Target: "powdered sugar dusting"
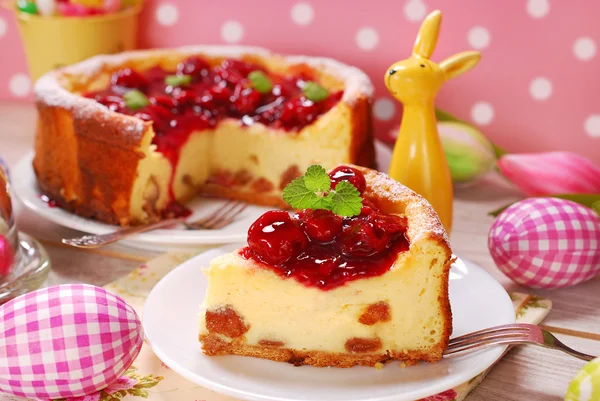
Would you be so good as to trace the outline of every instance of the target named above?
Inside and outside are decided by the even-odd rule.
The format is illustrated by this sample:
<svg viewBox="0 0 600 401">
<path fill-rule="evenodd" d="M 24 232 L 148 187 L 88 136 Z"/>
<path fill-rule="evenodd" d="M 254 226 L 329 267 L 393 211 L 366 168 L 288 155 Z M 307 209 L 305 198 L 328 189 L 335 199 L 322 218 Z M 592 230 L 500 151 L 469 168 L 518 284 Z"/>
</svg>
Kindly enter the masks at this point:
<svg viewBox="0 0 600 401">
<path fill-rule="evenodd" d="M 70 92 L 60 85 L 59 77 L 67 75 L 93 76 L 103 71 L 107 67 L 117 67 L 129 61 L 152 58 L 157 59 L 178 54 L 185 56 L 197 54 L 205 54 L 209 56 L 239 58 L 244 55 L 256 55 L 268 58 L 279 56 L 264 48 L 250 46 L 195 45 L 171 49 L 158 49 L 133 51 L 110 55 L 102 55 L 93 57 L 84 61 L 46 74 L 37 81 L 34 89 L 36 98 L 49 105 L 64 108 L 75 111 L 82 116 L 89 115 L 89 113 L 111 113 L 106 107 L 90 99 L 86 99 Z M 352 104 L 361 96 L 371 98 L 373 94 L 373 86 L 367 75 L 359 69 L 328 58 L 293 55 L 282 57 L 285 62 L 291 64 L 305 63 L 343 81 L 345 88 L 342 100 L 347 103 Z"/>
</svg>

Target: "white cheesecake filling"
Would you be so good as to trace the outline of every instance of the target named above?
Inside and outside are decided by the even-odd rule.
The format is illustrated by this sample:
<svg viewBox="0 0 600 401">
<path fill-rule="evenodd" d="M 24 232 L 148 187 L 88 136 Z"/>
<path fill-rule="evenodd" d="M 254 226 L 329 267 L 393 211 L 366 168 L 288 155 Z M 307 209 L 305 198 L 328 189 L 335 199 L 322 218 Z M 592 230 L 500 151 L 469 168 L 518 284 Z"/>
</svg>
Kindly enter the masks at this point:
<svg viewBox="0 0 600 401">
<path fill-rule="evenodd" d="M 281 194 L 280 184 L 283 174 L 292 166 L 297 166 L 299 172 L 304 172 L 311 164 L 319 164 L 326 169 L 330 169 L 340 164 L 349 163 L 352 138 L 351 115 L 350 107 L 345 103 L 340 102 L 316 121 L 298 132 L 290 132 L 272 129 L 262 124 L 241 127 L 239 121 L 231 119 L 221 121 L 216 128 L 193 132 L 181 149 L 175 172 L 173 183 L 173 194 L 177 200 L 186 200 L 192 197 L 208 178 L 221 171 L 227 171 L 233 173 L 244 171 L 254 179 L 264 178 L 274 186 L 270 194 Z M 149 132 L 142 142 L 139 150 L 144 156 L 138 164 L 138 176 L 134 184 L 130 206 L 130 214 L 140 221 L 146 220 L 147 216 L 144 206 L 150 189 L 158 183 L 159 193 L 155 203 L 158 210 L 164 209 L 170 200 L 169 189 L 172 168 L 169 162 L 151 143 L 153 133 Z M 244 187 L 236 187 L 239 191 L 254 192 L 251 182 Z"/>
</svg>

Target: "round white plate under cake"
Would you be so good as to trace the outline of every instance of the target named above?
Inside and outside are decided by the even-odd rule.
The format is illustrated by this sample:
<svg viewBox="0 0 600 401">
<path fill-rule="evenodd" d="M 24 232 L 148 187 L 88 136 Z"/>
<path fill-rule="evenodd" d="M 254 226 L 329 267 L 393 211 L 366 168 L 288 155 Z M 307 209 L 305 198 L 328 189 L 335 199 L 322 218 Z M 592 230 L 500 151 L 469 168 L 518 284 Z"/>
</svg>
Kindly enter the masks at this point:
<svg viewBox="0 0 600 401">
<path fill-rule="evenodd" d="M 404 368 L 397 362 L 388 363 L 382 370 L 367 367 L 339 368 L 319 368 L 308 366 L 298 367 L 285 363 L 240 356 L 228 356 L 210 357 L 203 354 L 198 339 L 198 320 L 199 306 L 204 297 L 207 281 L 201 270 L 215 257 L 233 250 L 236 246 L 232 245 L 203 253 L 182 264 L 167 275 L 156 285 L 146 300 L 143 317 L 145 333 L 154 352 L 166 365 L 187 379 L 206 388 L 244 400 L 295 401 L 411 401 L 436 394 L 466 382 L 492 365 L 503 353 L 506 347 L 500 346 L 444 359 L 436 364 L 423 363 Z M 453 318 L 453 337 L 497 325 L 515 323 L 515 314 L 511 300 L 503 288 L 480 267 L 460 259 L 452 266 L 449 289 Z"/>
<path fill-rule="evenodd" d="M 250 205 L 233 223 L 221 229 L 213 230 L 187 230 L 181 225 L 168 229 L 160 229 L 136 235 L 122 243 L 137 248 L 157 250 L 161 248 L 184 247 L 193 247 L 204 244 L 225 244 L 245 241 L 248 227 L 261 215 L 272 208 Z M 32 167 L 33 153 L 29 153 L 11 171 L 11 184 L 16 195 L 32 212 L 61 226 L 91 234 L 106 234 L 119 229 L 119 227 L 90 219 L 81 217 L 59 207 L 52 207 L 42 199 L 42 194 L 38 188 L 36 178 Z M 198 198 L 185 205 L 194 213 L 189 217 L 190 221 L 207 216 L 224 205 L 226 200 L 219 199 Z M 376 140 L 376 152 L 379 171 L 387 171 L 391 160 L 392 151 L 388 146 Z"/>
</svg>

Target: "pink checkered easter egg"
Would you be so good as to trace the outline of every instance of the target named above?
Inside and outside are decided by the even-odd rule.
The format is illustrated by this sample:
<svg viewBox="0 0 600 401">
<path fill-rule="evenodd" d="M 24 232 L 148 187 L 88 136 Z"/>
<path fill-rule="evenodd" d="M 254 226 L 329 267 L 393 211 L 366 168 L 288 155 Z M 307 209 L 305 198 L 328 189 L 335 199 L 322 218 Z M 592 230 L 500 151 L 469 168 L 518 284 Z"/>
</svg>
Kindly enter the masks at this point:
<svg viewBox="0 0 600 401">
<path fill-rule="evenodd" d="M 120 298 L 102 288 L 83 284 L 68 284 L 41 289 L 13 299 L 0 307 L 0 386 L 0 391 L 28 398 L 55 399 L 81 396 L 97 392 L 120 377 L 133 362 L 139 353 L 143 342 L 143 332 L 140 320 L 133 308 Z"/>
<path fill-rule="evenodd" d="M 571 201 L 555 198 L 530 198 L 512 205 L 500 214 L 492 226 L 488 238 L 488 246 L 491 254 L 499 269 L 516 283 L 533 288 L 557 288 L 575 285 L 590 279 L 600 273 L 600 216 L 591 209 Z"/>
</svg>

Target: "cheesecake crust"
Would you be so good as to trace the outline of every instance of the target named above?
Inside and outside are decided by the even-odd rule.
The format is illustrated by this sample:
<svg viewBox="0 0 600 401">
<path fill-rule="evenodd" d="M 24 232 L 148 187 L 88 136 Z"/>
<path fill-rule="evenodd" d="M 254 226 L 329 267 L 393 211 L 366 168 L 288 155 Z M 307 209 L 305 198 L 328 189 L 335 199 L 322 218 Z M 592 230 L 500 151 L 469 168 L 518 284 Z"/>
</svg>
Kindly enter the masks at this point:
<svg viewBox="0 0 600 401">
<path fill-rule="evenodd" d="M 167 60 L 180 60 L 191 55 L 201 55 L 211 59 L 230 57 L 259 61 L 268 67 L 286 65 L 290 70 L 299 65 L 307 66 L 323 76 L 343 83 L 344 95 L 337 106 L 345 105 L 349 111 L 346 123 L 350 126 L 352 140 L 349 151 L 349 162 L 373 168 L 375 161 L 371 116 L 373 89 L 369 79 L 362 71 L 331 59 L 301 56 L 281 56 L 256 47 L 220 46 L 191 46 L 182 48 L 127 52 L 115 55 L 97 56 L 83 62 L 48 73 L 36 82 L 35 91 L 38 115 L 33 166 L 40 189 L 60 206 L 78 215 L 124 226 L 149 223 L 160 219 L 161 213 L 149 207 L 146 221 L 139 221 L 130 214 L 131 200 L 139 162 L 146 156 L 139 151 L 141 145 L 153 135 L 152 124 L 134 117 L 114 112 L 92 99 L 85 98 L 77 94 L 88 90 L 96 77 L 126 67 L 140 68 L 144 69 Z M 250 193 L 234 188 L 204 188 L 206 193 L 268 206 L 283 206 L 280 192 L 266 193 Z M 271 183 L 277 188 L 280 183 Z M 330 111 L 320 118 L 325 118 Z"/>
<path fill-rule="evenodd" d="M 418 361 L 437 362 L 441 357 L 441 352 L 439 356 L 417 351 L 397 352 L 397 351 L 378 353 L 334 353 L 319 351 L 305 351 L 290 349 L 283 346 L 255 345 L 246 344 L 243 338 L 237 338 L 230 341 L 225 341 L 215 334 L 199 335 L 199 340 L 202 344 L 202 348 L 205 354 L 210 356 L 233 355 L 246 356 L 282 362 L 286 362 L 296 366 L 309 365 L 317 367 L 329 367 L 350 368 L 357 365 L 362 366 L 374 367 L 378 364 L 384 364 L 395 360 L 400 361 L 408 366 L 415 365 Z"/>
</svg>

